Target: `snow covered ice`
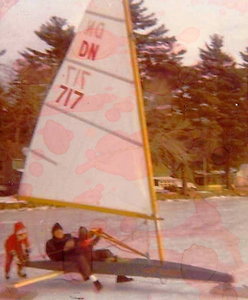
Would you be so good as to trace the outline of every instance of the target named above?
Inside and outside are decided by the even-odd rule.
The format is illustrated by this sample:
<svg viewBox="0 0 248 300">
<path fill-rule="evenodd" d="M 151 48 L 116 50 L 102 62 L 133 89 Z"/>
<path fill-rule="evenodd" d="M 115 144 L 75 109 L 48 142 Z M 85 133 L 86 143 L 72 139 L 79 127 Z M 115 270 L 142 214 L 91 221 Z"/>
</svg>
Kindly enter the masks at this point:
<svg viewBox="0 0 248 300">
<path fill-rule="evenodd" d="M 115 282 L 116 276 L 97 275 L 105 288 L 97 295 L 94 291 L 91 282 L 82 282 L 79 274 L 70 274 L 61 276 L 55 279 L 37 283 L 21 288 L 14 293 L 6 289 L 4 275 L 4 241 L 11 232 L 15 222 L 21 220 L 27 226 L 32 247 L 31 259 L 43 259 L 45 242 L 50 238 L 52 225 L 56 222 L 60 222 L 66 232 L 76 233 L 79 226 L 83 225 L 88 227 L 99 226 L 103 227 L 105 231 L 121 240 L 124 240 L 144 251 L 148 250 L 152 258 L 158 258 L 155 234 L 152 220 L 147 226 L 142 219 L 137 221 L 131 218 L 66 208 L 7 210 L 0 211 L 0 236 L 1 240 L 0 251 L 1 270 L 0 279 L 0 291 L 1 299 L 52 299 L 131 299 L 153 300 L 162 299 L 239 299 L 248 297 L 248 282 L 247 275 L 248 271 L 247 218 L 248 205 L 247 198 L 236 197 L 230 198 L 215 197 L 207 200 L 198 199 L 185 201 L 159 202 L 159 215 L 165 219 L 161 223 L 163 240 L 166 260 L 185 263 L 230 273 L 235 276 L 236 282 L 232 290 L 213 295 L 208 291 L 217 284 L 206 282 L 202 283 L 168 279 L 162 281 L 158 279 L 134 277 L 134 282 L 121 284 Z M 113 252 L 121 256 L 134 257 L 128 253 L 120 250 L 102 241 L 99 247 L 108 247 Z M 43 270 L 27 269 L 29 278 L 48 272 Z M 15 282 L 17 278 L 15 267 L 12 267 L 10 282 Z M 148 233 L 149 241 L 145 241 Z"/>
</svg>

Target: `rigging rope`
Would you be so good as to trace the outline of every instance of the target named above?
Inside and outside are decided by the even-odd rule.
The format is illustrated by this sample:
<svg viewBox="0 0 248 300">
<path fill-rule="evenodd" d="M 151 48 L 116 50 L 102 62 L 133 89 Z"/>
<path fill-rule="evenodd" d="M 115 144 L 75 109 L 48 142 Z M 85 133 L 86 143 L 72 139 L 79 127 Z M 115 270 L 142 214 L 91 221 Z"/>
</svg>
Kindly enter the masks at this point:
<svg viewBox="0 0 248 300">
<path fill-rule="evenodd" d="M 92 229 L 91 231 L 96 235 L 102 237 L 111 242 L 117 245 L 130 250 L 131 251 L 135 253 L 145 257 L 147 258 L 147 255 L 127 245 L 120 241 L 119 241 L 113 237 L 104 232 L 99 232 L 99 230 L 95 229 L 97 230 Z"/>
</svg>

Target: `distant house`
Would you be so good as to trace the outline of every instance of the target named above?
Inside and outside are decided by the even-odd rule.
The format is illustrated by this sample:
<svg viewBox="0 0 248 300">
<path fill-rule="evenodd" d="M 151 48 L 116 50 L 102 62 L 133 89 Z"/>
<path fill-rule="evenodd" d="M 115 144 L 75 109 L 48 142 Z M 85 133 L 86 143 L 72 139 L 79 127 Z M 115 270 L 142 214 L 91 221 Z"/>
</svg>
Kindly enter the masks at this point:
<svg viewBox="0 0 248 300">
<path fill-rule="evenodd" d="M 181 179 L 171 177 L 167 176 L 168 177 L 153 177 L 154 181 L 155 189 L 156 192 L 163 192 L 166 190 L 173 191 L 177 191 L 182 189 L 183 188 L 183 184 Z M 189 182 L 187 182 L 187 185 L 188 189 L 196 189 L 196 187 L 193 183 Z"/>
<path fill-rule="evenodd" d="M 8 155 L 6 155 L 5 159 L 0 162 L 0 196 L 5 196 L 12 195 L 17 193 L 20 181 L 21 175 L 21 169 L 23 164 L 23 160 L 21 159 L 13 159 Z"/>
</svg>

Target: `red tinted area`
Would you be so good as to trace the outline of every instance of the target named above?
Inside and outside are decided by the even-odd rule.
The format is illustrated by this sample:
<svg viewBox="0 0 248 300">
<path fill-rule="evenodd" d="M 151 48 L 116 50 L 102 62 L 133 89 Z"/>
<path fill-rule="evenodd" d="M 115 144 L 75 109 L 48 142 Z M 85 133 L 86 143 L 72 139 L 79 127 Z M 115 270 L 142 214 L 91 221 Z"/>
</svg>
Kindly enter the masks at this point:
<svg viewBox="0 0 248 300">
<path fill-rule="evenodd" d="M 19 190 L 19 194 L 25 196 L 30 197 L 32 194 L 33 188 L 31 184 L 25 183 L 21 183 L 20 186 Z"/>
<path fill-rule="evenodd" d="M 93 168 L 111 174 L 124 177 L 128 180 L 135 180 L 145 178 L 147 174 L 143 148 L 142 148 L 116 136 L 110 134 L 105 136 L 99 140 L 96 146 L 96 153 L 99 154 L 95 156 L 92 151 L 91 158 L 89 158 L 89 150 L 85 151 L 89 161 L 81 165 L 76 168 L 76 173 L 81 174 Z M 132 140 L 136 142 L 141 142 L 141 137 L 140 132 L 129 135 L 121 131 L 116 131 L 116 133 L 124 137 Z"/>
<path fill-rule="evenodd" d="M 101 184 L 97 184 L 95 188 L 87 191 L 80 195 L 76 197 L 75 197 L 73 201 L 76 203 L 93 205 L 95 204 L 100 205 L 100 201 L 102 197 L 102 193 L 104 189 L 104 186 Z"/>
<path fill-rule="evenodd" d="M 36 177 L 40 177 L 43 173 L 43 167 L 41 163 L 37 162 L 32 162 L 29 166 L 29 171 L 32 176 Z"/>
<path fill-rule="evenodd" d="M 56 122 L 52 120 L 48 120 L 46 123 L 45 128 L 43 134 L 44 141 L 48 149 L 53 153 L 59 155 L 66 153 L 69 150 L 70 146 L 70 141 L 71 141 L 73 137 L 73 133 L 70 131 L 65 129 L 65 127 L 59 123 Z"/>
<path fill-rule="evenodd" d="M 220 220 L 220 216 L 218 210 L 212 205 L 206 201 L 205 200 L 201 195 L 198 195 L 194 197 L 194 201 L 197 214 L 204 223 L 208 225 L 213 225 L 219 222 Z"/>
</svg>

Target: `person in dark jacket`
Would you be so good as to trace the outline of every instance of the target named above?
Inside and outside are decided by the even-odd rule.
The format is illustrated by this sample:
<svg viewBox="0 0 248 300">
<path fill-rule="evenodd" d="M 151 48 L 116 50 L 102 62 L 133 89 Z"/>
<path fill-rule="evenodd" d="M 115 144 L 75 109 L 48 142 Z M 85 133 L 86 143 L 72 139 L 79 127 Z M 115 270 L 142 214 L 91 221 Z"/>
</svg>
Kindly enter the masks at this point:
<svg viewBox="0 0 248 300">
<path fill-rule="evenodd" d="M 55 223 L 52 229 L 52 234 L 53 238 L 46 242 L 46 252 L 49 257 L 52 261 L 63 261 L 64 259 L 64 255 L 63 250 L 67 240 L 70 238 L 71 238 L 71 234 L 64 234 L 62 226 L 58 223 Z"/>
<path fill-rule="evenodd" d="M 86 280 L 90 279 L 93 283 L 96 290 L 98 293 L 102 289 L 102 285 L 98 280 L 95 275 L 92 274 L 92 271 L 88 261 L 81 251 L 77 250 L 75 246 L 75 242 L 71 235 L 72 234 L 64 234 L 62 226 L 58 223 L 55 223 L 52 229 L 52 238 L 46 244 L 46 252 L 49 257 L 52 261 L 61 261 L 66 262 L 64 265 L 64 269 L 65 271 L 73 265 L 77 267 L 78 271 L 83 277 Z M 69 261 L 72 264 L 68 264 Z"/>
<path fill-rule="evenodd" d="M 83 226 L 79 228 L 78 234 L 78 238 L 75 238 L 76 245 L 77 249 L 81 249 L 82 252 L 85 257 L 89 263 L 92 270 L 92 262 L 95 261 L 104 261 L 106 260 L 114 262 L 117 261 L 117 258 L 110 250 L 106 249 L 93 250 L 93 247 L 97 244 L 100 239 L 100 237 L 99 236 L 95 236 L 93 232 L 91 231 L 88 232 L 87 228 Z M 122 275 L 118 275 L 116 281 L 117 283 L 121 283 L 133 281 L 133 279 Z M 98 229 L 98 232 L 101 233 L 101 229 Z"/>
</svg>

